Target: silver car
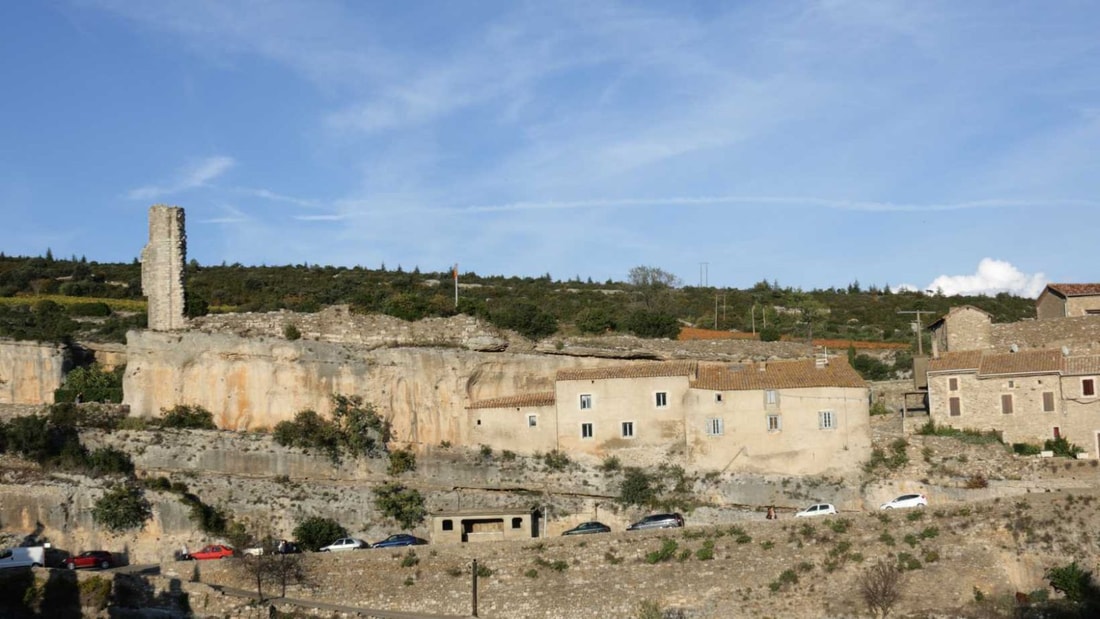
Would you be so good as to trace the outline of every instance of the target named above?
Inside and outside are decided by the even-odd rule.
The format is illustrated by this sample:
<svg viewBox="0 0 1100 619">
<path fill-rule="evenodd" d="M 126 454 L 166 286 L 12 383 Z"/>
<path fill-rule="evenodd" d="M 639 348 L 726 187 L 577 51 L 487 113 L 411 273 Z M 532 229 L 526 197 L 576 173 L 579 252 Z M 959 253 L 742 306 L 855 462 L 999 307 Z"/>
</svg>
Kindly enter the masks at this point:
<svg viewBox="0 0 1100 619">
<path fill-rule="evenodd" d="M 892 500 L 879 506 L 881 510 L 886 510 L 898 508 L 910 508 L 917 507 L 922 508 L 927 506 L 927 498 L 922 494 L 905 494 L 899 496 Z"/>
</svg>

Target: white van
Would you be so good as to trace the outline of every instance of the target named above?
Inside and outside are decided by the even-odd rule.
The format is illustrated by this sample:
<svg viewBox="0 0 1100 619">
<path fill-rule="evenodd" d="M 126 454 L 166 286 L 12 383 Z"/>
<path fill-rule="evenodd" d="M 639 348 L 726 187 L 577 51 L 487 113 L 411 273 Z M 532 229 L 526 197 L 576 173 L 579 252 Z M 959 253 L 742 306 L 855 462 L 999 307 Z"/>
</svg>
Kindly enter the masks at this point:
<svg viewBox="0 0 1100 619">
<path fill-rule="evenodd" d="M 0 569 L 23 567 L 40 567 L 45 565 L 45 550 L 46 546 L 22 547 L 7 549 L 0 551 Z"/>
</svg>

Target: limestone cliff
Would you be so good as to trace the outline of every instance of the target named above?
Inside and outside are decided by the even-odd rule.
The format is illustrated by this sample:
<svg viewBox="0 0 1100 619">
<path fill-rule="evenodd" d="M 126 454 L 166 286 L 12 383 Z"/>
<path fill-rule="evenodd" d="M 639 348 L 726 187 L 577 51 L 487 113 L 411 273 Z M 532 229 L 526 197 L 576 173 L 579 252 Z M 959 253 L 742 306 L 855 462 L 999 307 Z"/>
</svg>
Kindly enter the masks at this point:
<svg viewBox="0 0 1100 619">
<path fill-rule="evenodd" d="M 553 377 L 558 369 L 607 363 L 598 359 L 532 354 L 490 353 L 443 347 L 403 348 L 377 348 L 373 346 L 263 337 L 245 337 L 222 333 L 187 332 L 163 333 L 145 331 L 128 333 L 128 362 L 124 382 L 125 401 L 134 415 L 155 415 L 178 404 L 200 405 L 213 413 L 220 428 L 241 430 L 273 426 L 307 408 L 328 414 L 333 394 L 360 395 L 393 422 L 395 441 L 429 445 L 445 440 L 457 442 L 466 435 L 465 406 L 472 400 L 553 389 Z"/>
<path fill-rule="evenodd" d="M 34 342 L 3 340 L 0 344 L 0 404 L 48 404 L 53 402 L 54 391 L 61 385 L 68 360 L 67 352 L 62 345 Z"/>
</svg>

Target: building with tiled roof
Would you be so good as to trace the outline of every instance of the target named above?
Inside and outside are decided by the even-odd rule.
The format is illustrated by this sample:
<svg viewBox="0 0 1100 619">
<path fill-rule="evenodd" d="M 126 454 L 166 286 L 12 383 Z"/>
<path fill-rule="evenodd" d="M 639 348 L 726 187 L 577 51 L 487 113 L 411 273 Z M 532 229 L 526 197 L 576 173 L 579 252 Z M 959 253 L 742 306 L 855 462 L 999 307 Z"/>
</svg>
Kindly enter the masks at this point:
<svg viewBox="0 0 1100 619">
<path fill-rule="evenodd" d="M 1066 350 L 1037 349 L 1008 352 L 981 350 L 946 353 L 930 361 L 928 371 L 929 414 L 934 423 L 958 428 L 1000 432 L 1005 443 L 1027 443 L 1041 445 L 1047 440 L 1064 438 L 1077 445 L 1093 458 L 1100 457 L 1100 398 L 1096 397 L 1100 376 L 1100 355 L 1073 355 Z"/>
<path fill-rule="evenodd" d="M 1046 319 L 1093 315 L 1100 316 L 1100 283 L 1056 283 L 1047 285 L 1036 301 L 1036 309 L 1037 317 L 1041 320 Z"/>
<path fill-rule="evenodd" d="M 870 455 L 868 385 L 841 357 L 735 365 L 704 364 L 692 361 L 639 362 L 557 371 L 554 392 L 524 394 L 471 402 L 467 408 L 470 443 L 523 454 L 544 453 L 555 450 L 577 457 L 584 455 L 600 458 L 614 455 L 627 466 L 648 466 L 667 461 L 668 456 L 684 457 L 690 468 L 793 475 L 854 472 Z"/>
</svg>

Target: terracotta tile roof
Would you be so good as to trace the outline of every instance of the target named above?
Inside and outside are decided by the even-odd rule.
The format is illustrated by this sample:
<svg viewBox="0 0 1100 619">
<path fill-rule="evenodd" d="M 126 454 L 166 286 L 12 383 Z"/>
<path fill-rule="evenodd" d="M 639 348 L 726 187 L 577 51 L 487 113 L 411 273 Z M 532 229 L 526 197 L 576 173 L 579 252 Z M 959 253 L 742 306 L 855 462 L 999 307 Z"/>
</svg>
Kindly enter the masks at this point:
<svg viewBox="0 0 1100 619">
<path fill-rule="evenodd" d="M 973 370 L 977 370 L 981 362 L 982 351 L 978 350 L 973 350 L 969 351 L 963 351 L 943 353 L 939 358 L 930 359 L 927 372 Z"/>
<path fill-rule="evenodd" d="M 815 359 L 770 362 L 765 364 L 763 372 L 754 365 L 748 365 L 738 369 L 732 369 L 728 367 L 700 367 L 698 378 L 690 384 L 691 388 L 724 391 L 834 387 L 865 388 L 868 384 L 847 362 L 843 357 L 829 358 L 828 366 L 817 368 Z"/>
<path fill-rule="evenodd" d="M 501 408 L 509 408 L 532 407 L 553 406 L 556 400 L 554 392 L 540 392 L 492 398 L 472 402 L 465 408 L 470 409 Z"/>
<path fill-rule="evenodd" d="M 1025 350 L 1014 353 L 983 354 L 978 372 L 979 376 L 1004 375 L 1035 373 L 1060 373 L 1063 369 L 1063 357 L 1058 350 Z"/>
<path fill-rule="evenodd" d="M 1086 356 L 1078 356 L 1066 358 L 1066 375 L 1093 375 L 1100 374 L 1100 355 L 1090 355 Z"/>
<path fill-rule="evenodd" d="M 1100 295 L 1100 283 L 1070 284 L 1053 283 L 1047 285 L 1047 288 L 1065 297 L 1077 296 Z"/>
<path fill-rule="evenodd" d="M 667 362 L 655 362 L 588 368 L 563 369 L 558 371 L 556 375 L 556 381 L 577 380 L 599 380 L 685 376 L 692 376 L 696 373 L 697 363 L 693 361 L 671 361 Z"/>
</svg>

